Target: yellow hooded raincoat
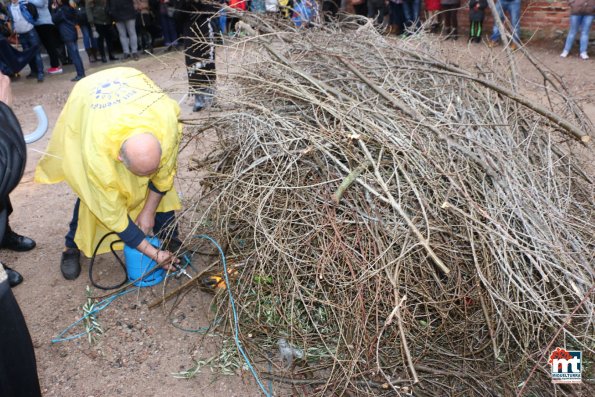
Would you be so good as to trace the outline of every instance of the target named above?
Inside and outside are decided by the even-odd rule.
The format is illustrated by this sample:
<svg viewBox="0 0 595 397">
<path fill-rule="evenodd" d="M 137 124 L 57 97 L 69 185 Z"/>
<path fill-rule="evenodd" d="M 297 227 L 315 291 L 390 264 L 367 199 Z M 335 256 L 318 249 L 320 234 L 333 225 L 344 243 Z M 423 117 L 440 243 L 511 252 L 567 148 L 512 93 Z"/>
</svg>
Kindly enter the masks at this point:
<svg viewBox="0 0 595 397">
<path fill-rule="evenodd" d="M 56 123 L 47 151 L 37 166 L 35 176 L 37 182 L 51 184 L 66 181 L 81 200 L 78 225 L 75 241 L 80 250 L 88 257 L 92 255 L 96 245 L 103 235 L 111 231 L 122 232 L 128 225 L 128 214 L 134 221 L 143 207 L 148 193 L 148 184 L 151 180 L 157 189 L 166 193 L 157 210 L 162 212 L 180 209 L 180 203 L 173 186 L 174 176 L 176 172 L 178 147 L 181 136 L 181 126 L 178 122 L 179 108 L 177 103 L 171 99 L 145 75 L 133 68 L 119 67 L 95 73 L 76 84 Z M 117 159 L 122 142 L 134 135 L 150 131 L 161 142 L 162 154 L 159 170 L 149 177 L 140 177 L 133 174 Z M 110 242 L 118 238 L 114 236 L 112 240 L 105 241 L 98 252 L 108 252 Z"/>
</svg>

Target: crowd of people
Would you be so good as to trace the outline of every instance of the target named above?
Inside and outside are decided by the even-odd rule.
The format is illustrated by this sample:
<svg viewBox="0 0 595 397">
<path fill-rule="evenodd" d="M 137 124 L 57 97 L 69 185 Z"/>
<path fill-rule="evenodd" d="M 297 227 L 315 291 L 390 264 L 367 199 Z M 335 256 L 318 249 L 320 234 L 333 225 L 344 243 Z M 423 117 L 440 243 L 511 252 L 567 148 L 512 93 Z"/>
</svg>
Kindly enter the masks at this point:
<svg viewBox="0 0 595 397">
<path fill-rule="evenodd" d="M 356 14 L 374 18 L 377 24 L 386 26 L 386 32 L 407 35 L 414 33 L 421 28 L 422 17 L 429 32 L 442 34 L 445 38 L 455 40 L 459 39 L 459 11 L 464 7 L 468 8 L 468 40 L 474 43 L 482 43 L 483 31 L 483 25 L 488 7 L 488 0 L 424 0 L 423 5 L 421 0 L 350 0 Z M 584 60 L 588 59 L 587 49 L 590 29 L 595 15 L 595 0 L 569 0 L 570 16 L 570 26 L 564 49 L 560 57 L 564 58 L 568 56 L 576 36 L 580 32 L 579 56 Z M 494 0 L 495 8 L 501 20 L 506 22 L 512 29 L 512 37 L 511 48 L 515 49 L 520 43 L 522 0 Z M 492 48 L 501 42 L 501 34 L 498 24 L 494 23 L 492 31 L 486 43 Z M 323 11 L 326 4 L 331 3 L 326 9 L 340 9 L 335 0 L 324 0 Z"/>
<path fill-rule="evenodd" d="M 47 74 L 63 73 L 62 65 L 74 64 L 76 72 L 73 82 L 85 77 L 84 65 L 78 51 L 79 31 L 90 63 L 117 61 L 116 49 L 122 52 L 121 58 L 138 60 L 141 52 L 152 52 L 157 40 L 169 51 L 185 48 L 184 39 L 196 32 L 188 32 L 189 20 L 197 20 L 189 12 L 197 9 L 211 17 L 226 5 L 234 10 L 274 14 L 290 18 L 299 26 L 307 26 L 312 19 L 321 15 L 327 20 L 336 16 L 339 10 L 347 10 L 372 19 L 389 34 L 412 35 L 423 26 L 429 31 L 442 34 L 445 38 L 456 40 L 460 37 L 459 10 L 464 7 L 469 9 L 469 41 L 481 43 L 484 32 L 483 24 L 488 7 L 487 0 L 364 0 L 246 0 L 214 0 L 210 1 L 190 0 L 0 0 L 0 66 L 2 73 L 16 78 L 24 62 L 15 62 L 15 58 L 26 59 L 31 71 L 26 77 L 42 82 Z M 595 12 L 595 0 L 569 0 L 571 12 L 569 32 L 561 57 L 567 57 L 578 33 L 580 38 L 579 54 L 581 58 L 588 59 L 587 49 L 590 29 Z M 496 0 L 495 5 L 500 18 L 512 28 L 512 41 L 510 45 L 513 49 L 520 44 L 521 0 Z M 200 25 L 202 35 L 233 32 L 237 18 L 220 12 L 212 21 Z M 499 45 L 502 36 L 495 22 L 487 42 L 489 46 Z M 42 47 L 48 55 L 50 67 L 44 70 L 41 54 Z M 15 53 L 12 48 L 17 42 L 23 53 Z M 209 18 L 199 17 L 204 22 Z"/>
</svg>

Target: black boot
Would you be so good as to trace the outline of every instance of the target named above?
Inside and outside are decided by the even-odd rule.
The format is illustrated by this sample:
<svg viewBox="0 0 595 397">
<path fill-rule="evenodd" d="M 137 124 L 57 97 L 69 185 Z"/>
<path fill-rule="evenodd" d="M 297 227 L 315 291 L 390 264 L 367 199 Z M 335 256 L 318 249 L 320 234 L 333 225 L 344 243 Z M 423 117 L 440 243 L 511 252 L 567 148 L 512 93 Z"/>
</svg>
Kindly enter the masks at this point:
<svg viewBox="0 0 595 397">
<path fill-rule="evenodd" d="M 62 253 L 60 267 L 61 271 L 64 278 L 68 280 L 73 280 L 77 278 L 80 274 L 81 270 L 80 261 L 80 251 L 75 248 L 69 248 Z"/>
<path fill-rule="evenodd" d="M 31 250 L 36 246 L 36 242 L 30 238 L 18 234 L 8 228 L 1 243 L 0 244 L 0 248 L 3 248 L 19 252 L 23 252 Z"/>
<path fill-rule="evenodd" d="M 92 59 L 91 51 L 92 53 L 91 49 L 86 49 L 85 52 L 86 52 L 88 57 L 89 63 L 93 63 L 96 62 L 96 61 Z"/>
<path fill-rule="evenodd" d="M 22 283 L 23 279 L 22 275 L 21 274 L 5 265 L 3 265 L 7 275 L 7 279 L 10 287 L 14 287 Z"/>
</svg>

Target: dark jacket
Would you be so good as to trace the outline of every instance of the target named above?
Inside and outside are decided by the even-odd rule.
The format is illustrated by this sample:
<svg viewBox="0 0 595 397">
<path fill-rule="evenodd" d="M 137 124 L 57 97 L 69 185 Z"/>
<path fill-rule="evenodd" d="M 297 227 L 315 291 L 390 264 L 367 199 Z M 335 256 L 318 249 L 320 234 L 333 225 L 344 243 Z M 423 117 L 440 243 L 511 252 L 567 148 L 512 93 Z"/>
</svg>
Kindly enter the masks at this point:
<svg viewBox="0 0 595 397">
<path fill-rule="evenodd" d="M 111 24 L 112 20 L 106 12 L 107 0 L 86 0 L 86 12 L 88 21 L 90 25 L 98 24 L 101 25 L 107 25 Z"/>
<path fill-rule="evenodd" d="M 77 11 L 73 8 L 68 5 L 61 5 L 56 9 L 52 15 L 52 19 L 53 23 L 57 26 L 61 37 L 64 42 L 73 42 L 77 41 L 78 37 L 76 28 L 77 18 Z"/>
<path fill-rule="evenodd" d="M 487 0 L 469 0 L 469 20 L 472 22 L 483 22 L 485 15 L 485 11 L 488 6 Z"/>
<path fill-rule="evenodd" d="M 109 13 L 114 20 L 118 22 L 122 22 L 133 19 L 136 19 L 136 9 L 135 11 L 133 0 L 108 0 L 108 5 Z"/>
<path fill-rule="evenodd" d="M 569 2 L 571 15 L 595 15 L 595 0 L 570 0 Z"/>
</svg>

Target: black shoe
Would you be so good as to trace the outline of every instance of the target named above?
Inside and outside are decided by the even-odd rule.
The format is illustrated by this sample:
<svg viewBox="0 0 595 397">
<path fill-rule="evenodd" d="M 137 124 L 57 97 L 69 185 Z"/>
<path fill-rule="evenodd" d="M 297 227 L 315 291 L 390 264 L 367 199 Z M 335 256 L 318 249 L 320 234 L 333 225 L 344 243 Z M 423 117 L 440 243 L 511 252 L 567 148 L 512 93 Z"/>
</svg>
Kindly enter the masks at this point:
<svg viewBox="0 0 595 397">
<path fill-rule="evenodd" d="M 77 82 L 84 78 L 86 76 L 78 76 L 78 75 L 69 81 L 73 82 Z"/>
<path fill-rule="evenodd" d="M 105 57 L 101 57 L 101 62 L 103 63 L 107 63 L 107 58 Z"/>
<path fill-rule="evenodd" d="M 32 249 L 36 246 L 36 242 L 28 237 L 22 236 L 17 234 L 10 229 L 5 235 L 0 246 L 2 248 L 20 252 L 28 251 Z"/>
<path fill-rule="evenodd" d="M 112 55 L 110 55 L 109 58 L 110 61 L 117 61 L 119 58 Z"/>
<path fill-rule="evenodd" d="M 23 278 L 21 274 L 5 265 L 4 264 L 4 268 L 6 272 L 8 281 L 10 287 L 14 287 L 20 284 L 23 280 Z"/>
<path fill-rule="evenodd" d="M 63 277 L 68 280 L 75 280 L 79 276 L 81 271 L 80 260 L 80 251 L 75 248 L 69 248 L 62 253 L 60 267 Z"/>
</svg>

